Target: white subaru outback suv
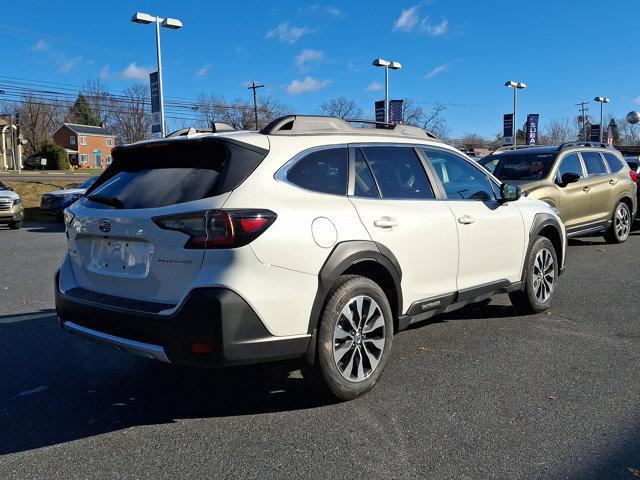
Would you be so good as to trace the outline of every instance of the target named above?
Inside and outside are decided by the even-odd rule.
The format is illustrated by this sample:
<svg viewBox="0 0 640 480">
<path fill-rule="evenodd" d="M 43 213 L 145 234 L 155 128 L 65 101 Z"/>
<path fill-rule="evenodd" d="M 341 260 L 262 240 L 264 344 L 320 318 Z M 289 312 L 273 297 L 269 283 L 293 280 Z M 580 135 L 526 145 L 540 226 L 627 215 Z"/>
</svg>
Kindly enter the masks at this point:
<svg viewBox="0 0 640 480">
<path fill-rule="evenodd" d="M 535 313 L 548 309 L 565 258 L 566 232 L 559 218 L 547 204 L 520 196 L 518 188 L 503 184 L 458 151 L 416 127 L 379 125 L 375 128 L 357 128 L 338 118 L 289 116 L 274 121 L 260 132 L 197 133 L 115 147 L 112 163 L 82 199 L 65 211 L 69 249 L 55 277 L 56 306 L 61 325 L 66 331 L 151 358 L 184 365 L 209 367 L 302 358 L 304 374 L 310 373 L 327 392 L 340 399 L 351 399 L 369 390 L 376 383 L 389 356 L 394 334 L 412 324 L 501 292 L 508 292 L 514 305 Z"/>
</svg>

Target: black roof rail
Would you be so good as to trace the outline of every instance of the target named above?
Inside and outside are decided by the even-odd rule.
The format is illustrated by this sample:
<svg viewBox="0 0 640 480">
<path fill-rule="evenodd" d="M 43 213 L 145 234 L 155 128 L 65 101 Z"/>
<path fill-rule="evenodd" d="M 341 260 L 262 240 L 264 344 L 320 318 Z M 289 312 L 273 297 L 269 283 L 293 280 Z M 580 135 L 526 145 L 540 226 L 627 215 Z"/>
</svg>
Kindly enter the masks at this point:
<svg viewBox="0 0 640 480">
<path fill-rule="evenodd" d="M 571 148 L 581 147 L 602 148 L 614 148 L 610 144 L 602 142 L 580 141 L 574 141 L 572 142 L 567 142 L 563 143 L 558 147 L 557 151 L 562 151 Z"/>
<path fill-rule="evenodd" d="M 225 123 L 217 122 L 212 122 L 210 128 L 205 128 L 189 127 L 180 129 L 170 133 L 166 135 L 166 138 L 170 138 L 182 136 L 188 136 L 203 133 L 214 133 L 236 131 L 236 129 L 230 125 Z"/>
<path fill-rule="evenodd" d="M 303 115 L 289 115 L 273 120 L 259 132 L 266 135 L 325 134 L 346 134 L 379 135 L 420 138 L 441 141 L 437 136 L 421 128 L 408 125 L 357 119 L 347 120 L 338 117 Z M 373 125 L 377 128 L 362 128 L 352 127 L 351 123 Z"/>
</svg>

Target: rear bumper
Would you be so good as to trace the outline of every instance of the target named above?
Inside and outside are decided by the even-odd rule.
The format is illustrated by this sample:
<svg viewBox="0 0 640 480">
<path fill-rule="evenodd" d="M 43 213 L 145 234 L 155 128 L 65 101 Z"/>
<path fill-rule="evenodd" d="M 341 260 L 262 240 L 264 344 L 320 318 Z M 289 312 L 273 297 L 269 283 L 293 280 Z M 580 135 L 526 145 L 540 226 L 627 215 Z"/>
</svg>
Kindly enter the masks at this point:
<svg viewBox="0 0 640 480">
<path fill-rule="evenodd" d="M 192 290 L 178 308 L 173 308 L 169 314 L 159 313 L 153 304 L 125 299 L 108 296 L 101 300 L 101 294 L 85 291 L 61 292 L 58 285 L 58 275 L 56 275 L 56 310 L 63 330 L 90 340 L 153 359 L 187 366 L 213 367 L 266 362 L 301 357 L 305 355 L 310 343 L 310 335 L 279 337 L 271 335 L 249 305 L 236 292 L 223 288 L 201 288 Z M 196 342 L 210 344 L 214 348 L 211 354 L 191 354 L 191 345 Z"/>
</svg>

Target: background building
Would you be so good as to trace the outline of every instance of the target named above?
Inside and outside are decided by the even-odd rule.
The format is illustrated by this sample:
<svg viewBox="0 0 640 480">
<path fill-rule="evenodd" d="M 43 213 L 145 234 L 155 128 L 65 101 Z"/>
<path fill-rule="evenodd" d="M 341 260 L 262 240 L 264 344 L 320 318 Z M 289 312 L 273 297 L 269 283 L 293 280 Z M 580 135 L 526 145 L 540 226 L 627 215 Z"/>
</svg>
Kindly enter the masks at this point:
<svg viewBox="0 0 640 480">
<path fill-rule="evenodd" d="M 104 168 L 111 163 L 111 151 L 115 144 L 115 135 L 105 127 L 83 125 L 68 123 L 63 123 L 54 133 L 52 137 L 55 143 L 66 149 L 71 165 L 81 168 Z"/>
</svg>

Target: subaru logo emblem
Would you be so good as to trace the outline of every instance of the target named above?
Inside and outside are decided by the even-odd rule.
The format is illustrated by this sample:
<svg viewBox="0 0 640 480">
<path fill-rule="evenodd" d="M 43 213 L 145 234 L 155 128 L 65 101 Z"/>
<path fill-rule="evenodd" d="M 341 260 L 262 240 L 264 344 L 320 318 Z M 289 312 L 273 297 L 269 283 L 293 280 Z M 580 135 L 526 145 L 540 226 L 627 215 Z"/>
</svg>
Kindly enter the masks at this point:
<svg viewBox="0 0 640 480">
<path fill-rule="evenodd" d="M 104 219 L 102 219 L 99 223 L 98 227 L 101 232 L 106 233 L 110 232 L 111 228 L 111 224 L 108 220 Z"/>
</svg>

